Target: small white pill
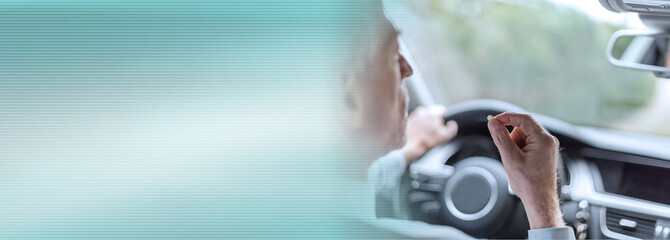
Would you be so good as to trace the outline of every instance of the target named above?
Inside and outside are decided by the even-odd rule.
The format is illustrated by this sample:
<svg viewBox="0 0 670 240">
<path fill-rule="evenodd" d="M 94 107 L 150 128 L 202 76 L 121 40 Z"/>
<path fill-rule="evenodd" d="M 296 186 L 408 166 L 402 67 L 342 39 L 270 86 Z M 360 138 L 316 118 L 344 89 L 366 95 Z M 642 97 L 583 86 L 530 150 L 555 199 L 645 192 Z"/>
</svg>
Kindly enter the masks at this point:
<svg viewBox="0 0 670 240">
<path fill-rule="evenodd" d="M 487 118 L 488 122 L 489 121 L 494 118 L 492 115 L 488 115 Z"/>
</svg>

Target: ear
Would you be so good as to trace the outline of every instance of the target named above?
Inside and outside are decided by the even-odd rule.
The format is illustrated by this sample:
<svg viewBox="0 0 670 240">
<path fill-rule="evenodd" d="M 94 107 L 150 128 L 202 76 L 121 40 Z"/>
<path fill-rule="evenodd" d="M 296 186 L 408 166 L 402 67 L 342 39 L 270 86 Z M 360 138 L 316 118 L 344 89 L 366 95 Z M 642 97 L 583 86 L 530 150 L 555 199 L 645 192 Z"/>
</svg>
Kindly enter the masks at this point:
<svg viewBox="0 0 670 240">
<path fill-rule="evenodd" d="M 357 79 L 352 71 L 346 71 L 343 75 L 343 96 L 344 110 L 348 116 L 348 125 L 352 127 L 352 130 L 362 129 L 364 120 L 360 88 L 361 90 L 361 86 L 357 83 L 362 79 Z"/>
</svg>

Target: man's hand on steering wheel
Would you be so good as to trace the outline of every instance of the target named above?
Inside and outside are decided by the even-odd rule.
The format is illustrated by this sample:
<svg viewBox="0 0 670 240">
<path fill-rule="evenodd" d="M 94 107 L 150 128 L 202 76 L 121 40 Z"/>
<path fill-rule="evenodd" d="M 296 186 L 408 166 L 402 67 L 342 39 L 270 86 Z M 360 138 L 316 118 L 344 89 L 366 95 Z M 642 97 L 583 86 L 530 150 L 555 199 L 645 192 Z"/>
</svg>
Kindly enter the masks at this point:
<svg viewBox="0 0 670 240">
<path fill-rule="evenodd" d="M 402 151 L 408 164 L 422 156 L 429 150 L 452 139 L 456 136 L 458 130 L 458 126 L 456 122 L 452 120 L 444 124 L 444 116 L 447 112 L 445 107 L 441 106 L 433 106 L 426 108 L 419 106 L 409 116 L 407 122 L 406 135 L 407 139 Z"/>
</svg>

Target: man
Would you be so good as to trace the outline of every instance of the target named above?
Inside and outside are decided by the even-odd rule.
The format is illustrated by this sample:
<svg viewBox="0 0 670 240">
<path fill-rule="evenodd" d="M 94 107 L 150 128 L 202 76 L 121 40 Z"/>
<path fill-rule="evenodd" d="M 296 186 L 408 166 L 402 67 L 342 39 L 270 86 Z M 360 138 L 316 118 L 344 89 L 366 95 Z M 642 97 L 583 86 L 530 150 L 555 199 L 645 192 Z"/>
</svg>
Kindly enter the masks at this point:
<svg viewBox="0 0 670 240">
<path fill-rule="evenodd" d="M 453 138 L 456 134 L 458 126 L 454 121 L 443 125 L 442 118 L 446 112 L 444 108 L 434 107 L 427 109 L 419 108 L 407 118 L 407 101 L 406 90 L 402 84 L 403 79 L 412 75 L 413 71 L 406 60 L 399 52 L 398 33 L 382 13 L 378 12 L 371 24 L 361 32 L 360 40 L 361 47 L 354 51 L 355 59 L 346 76 L 347 104 L 350 110 L 353 129 L 352 135 L 357 144 L 364 146 L 363 156 L 368 159 L 378 159 L 369 166 L 368 178 L 376 193 L 385 189 L 392 188 L 409 164 L 432 148 Z M 514 113 L 504 113 L 489 120 L 488 125 L 491 135 L 500 152 L 512 189 L 524 204 L 530 225 L 529 239 L 575 239 L 571 228 L 565 227 L 558 202 L 556 179 L 556 172 L 559 142 L 536 123 L 530 115 Z M 379 227 L 403 236 L 434 238 L 463 238 L 468 236 L 456 230 L 437 226 L 431 227 L 416 222 L 384 219 L 373 224 Z M 507 124 L 516 127 L 510 134 L 506 129 Z"/>
</svg>

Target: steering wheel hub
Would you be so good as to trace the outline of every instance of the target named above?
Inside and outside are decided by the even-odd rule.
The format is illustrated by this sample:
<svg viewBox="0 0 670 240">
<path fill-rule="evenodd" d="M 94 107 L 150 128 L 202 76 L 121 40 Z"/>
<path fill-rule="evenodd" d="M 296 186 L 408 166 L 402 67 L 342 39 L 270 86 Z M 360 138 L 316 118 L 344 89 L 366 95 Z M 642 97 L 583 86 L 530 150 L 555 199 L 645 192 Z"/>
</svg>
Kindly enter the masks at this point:
<svg viewBox="0 0 670 240">
<path fill-rule="evenodd" d="M 497 182 L 493 174 L 481 167 L 475 166 L 470 166 L 462 169 L 454 174 L 450 179 L 445 187 L 444 200 L 449 211 L 457 218 L 467 221 L 477 220 L 487 215 L 492 210 L 496 203 L 498 192 Z"/>
<path fill-rule="evenodd" d="M 455 171 L 453 175 L 448 179 L 442 192 L 442 201 L 444 205 L 443 218 L 447 224 L 458 228 L 476 237 L 481 237 L 480 234 L 484 232 L 495 232 L 506 222 L 512 213 L 515 205 L 514 196 L 507 194 L 508 180 L 505 170 L 500 161 L 486 157 L 476 156 L 463 159 L 454 165 Z"/>
</svg>

